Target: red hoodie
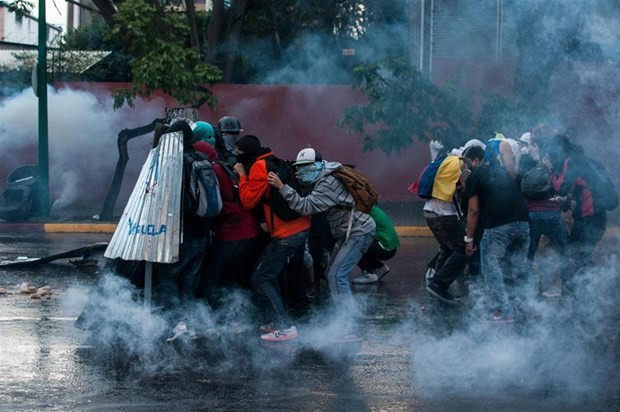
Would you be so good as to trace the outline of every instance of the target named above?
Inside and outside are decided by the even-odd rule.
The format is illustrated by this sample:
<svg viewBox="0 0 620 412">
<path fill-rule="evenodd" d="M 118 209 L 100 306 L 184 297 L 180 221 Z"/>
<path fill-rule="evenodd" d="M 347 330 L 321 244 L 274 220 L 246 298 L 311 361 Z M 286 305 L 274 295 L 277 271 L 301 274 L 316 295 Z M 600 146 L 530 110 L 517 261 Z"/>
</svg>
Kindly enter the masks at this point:
<svg viewBox="0 0 620 412">
<path fill-rule="evenodd" d="M 243 240 L 253 238 L 259 236 L 262 232 L 259 221 L 250 211 L 243 208 L 233 182 L 230 176 L 221 164 L 217 163 L 218 155 L 214 148 L 206 142 L 201 141 L 192 145 L 196 150 L 205 154 L 213 162 L 213 166 L 220 186 L 220 192 L 223 203 L 223 208 L 219 215 L 213 220 L 211 228 L 213 230 L 215 239 L 226 241 Z"/>
</svg>

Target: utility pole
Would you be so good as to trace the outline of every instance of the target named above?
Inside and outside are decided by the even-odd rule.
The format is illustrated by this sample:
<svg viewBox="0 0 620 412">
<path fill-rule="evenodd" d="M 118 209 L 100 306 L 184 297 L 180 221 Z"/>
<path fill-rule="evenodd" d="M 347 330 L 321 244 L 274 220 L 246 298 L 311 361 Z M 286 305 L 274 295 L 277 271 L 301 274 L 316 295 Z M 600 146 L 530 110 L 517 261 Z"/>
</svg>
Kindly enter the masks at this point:
<svg viewBox="0 0 620 412">
<path fill-rule="evenodd" d="M 39 0 L 38 33 L 38 56 L 37 73 L 38 117 L 38 142 L 39 192 L 37 209 L 39 217 L 48 217 L 50 209 L 49 178 L 48 128 L 47 95 L 47 36 L 46 13 L 46 0 Z"/>
</svg>

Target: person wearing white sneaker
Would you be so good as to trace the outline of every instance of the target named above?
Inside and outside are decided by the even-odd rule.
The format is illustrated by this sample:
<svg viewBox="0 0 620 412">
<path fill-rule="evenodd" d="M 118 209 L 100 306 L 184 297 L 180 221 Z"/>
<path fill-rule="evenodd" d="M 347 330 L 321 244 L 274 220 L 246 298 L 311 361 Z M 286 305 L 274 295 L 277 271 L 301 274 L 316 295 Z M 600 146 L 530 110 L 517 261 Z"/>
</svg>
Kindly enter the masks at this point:
<svg viewBox="0 0 620 412">
<path fill-rule="evenodd" d="M 359 310 L 353 296 L 350 281 L 350 273 L 375 239 L 375 222 L 371 216 L 356 209 L 355 199 L 345 184 L 332 174 L 343 166 L 339 163 L 324 161 L 319 153 L 314 148 L 307 148 L 300 151 L 294 164 L 296 168 L 296 177 L 300 184 L 312 190 L 302 196 L 289 186 L 284 184 L 276 173 L 269 173 L 268 183 L 276 188 L 292 209 L 302 215 L 307 216 L 324 213 L 332 235 L 336 242 L 331 255 L 327 275 L 331 297 L 339 311 L 349 316 L 352 323 Z"/>
<path fill-rule="evenodd" d="M 362 270 L 362 275 L 353 279 L 353 284 L 364 284 L 375 283 L 388 273 L 390 269 L 383 261 L 391 259 L 395 254 L 400 245 L 399 238 L 392 221 L 386 213 L 377 206 L 374 206 L 370 213 L 376 225 L 375 239 L 358 263 L 358 265 Z"/>
</svg>

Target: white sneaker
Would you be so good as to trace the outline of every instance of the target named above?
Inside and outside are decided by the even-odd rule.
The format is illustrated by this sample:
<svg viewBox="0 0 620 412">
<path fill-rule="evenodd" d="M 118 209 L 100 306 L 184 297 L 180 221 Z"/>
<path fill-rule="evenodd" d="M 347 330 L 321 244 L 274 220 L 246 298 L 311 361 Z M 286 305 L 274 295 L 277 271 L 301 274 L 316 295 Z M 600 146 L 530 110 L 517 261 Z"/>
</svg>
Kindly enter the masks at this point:
<svg viewBox="0 0 620 412">
<path fill-rule="evenodd" d="M 363 272 L 362 275 L 358 276 L 359 277 L 354 278 L 352 282 L 356 284 L 366 284 L 373 283 L 377 282 L 379 278 L 377 274 L 373 273 Z"/>
<path fill-rule="evenodd" d="M 172 331 L 173 335 L 171 338 L 166 339 L 167 342 L 171 342 L 175 340 L 184 335 L 189 335 L 187 336 L 191 339 L 197 339 L 196 334 L 194 329 L 188 329 L 185 323 L 186 322 L 180 321 L 175 327 Z"/>
<path fill-rule="evenodd" d="M 295 326 L 291 326 L 290 328 L 286 329 L 276 330 L 272 332 L 265 334 L 261 335 L 261 339 L 267 341 L 285 341 L 294 339 L 298 337 L 298 333 Z"/>
<path fill-rule="evenodd" d="M 543 292 L 542 291 L 542 296 L 546 297 L 547 298 L 556 298 L 561 296 L 562 294 L 561 289 L 555 288 L 553 286 L 547 290 Z"/>
</svg>

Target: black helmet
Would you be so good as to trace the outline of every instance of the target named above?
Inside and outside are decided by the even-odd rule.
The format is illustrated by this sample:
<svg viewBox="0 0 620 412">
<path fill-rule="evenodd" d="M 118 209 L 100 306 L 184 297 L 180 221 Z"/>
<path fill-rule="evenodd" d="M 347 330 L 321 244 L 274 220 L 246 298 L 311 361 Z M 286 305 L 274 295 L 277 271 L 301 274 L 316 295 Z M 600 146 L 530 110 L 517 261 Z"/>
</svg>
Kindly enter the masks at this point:
<svg viewBox="0 0 620 412">
<path fill-rule="evenodd" d="M 234 133 L 238 133 L 242 131 L 241 127 L 240 122 L 236 117 L 232 116 L 224 116 L 219 120 L 218 124 L 218 128 L 220 132 Z"/>
</svg>

